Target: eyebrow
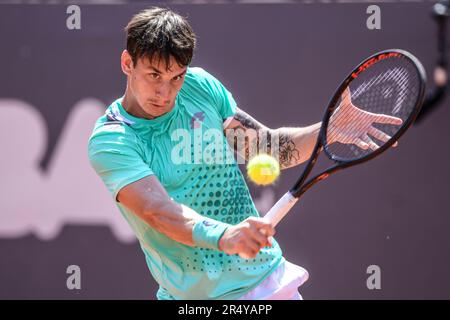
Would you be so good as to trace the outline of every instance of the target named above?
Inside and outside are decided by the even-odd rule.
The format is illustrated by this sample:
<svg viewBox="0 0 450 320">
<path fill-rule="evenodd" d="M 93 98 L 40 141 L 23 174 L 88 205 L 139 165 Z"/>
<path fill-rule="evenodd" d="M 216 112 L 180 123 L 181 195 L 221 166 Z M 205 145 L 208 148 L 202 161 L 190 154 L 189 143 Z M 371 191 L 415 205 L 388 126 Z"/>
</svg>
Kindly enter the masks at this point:
<svg viewBox="0 0 450 320">
<path fill-rule="evenodd" d="M 162 72 L 156 68 L 152 66 L 148 67 L 157 73 L 160 74 L 162 74 Z M 174 76 L 173 78 L 178 77 L 184 75 L 187 71 L 187 67 L 183 72 L 179 74 Z"/>
</svg>

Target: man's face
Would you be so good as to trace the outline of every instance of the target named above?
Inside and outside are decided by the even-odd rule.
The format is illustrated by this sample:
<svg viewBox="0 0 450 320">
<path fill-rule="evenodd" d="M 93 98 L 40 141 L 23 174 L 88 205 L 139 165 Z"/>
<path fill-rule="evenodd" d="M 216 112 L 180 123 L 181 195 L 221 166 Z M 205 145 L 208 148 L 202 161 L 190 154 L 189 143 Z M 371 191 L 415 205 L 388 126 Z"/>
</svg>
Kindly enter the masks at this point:
<svg viewBox="0 0 450 320">
<path fill-rule="evenodd" d="M 139 116 L 151 119 L 165 114 L 173 109 L 176 97 L 184 82 L 184 76 L 188 67 L 180 67 L 174 58 L 171 56 L 168 68 L 166 71 L 166 65 L 163 59 L 156 58 L 151 61 L 146 58 L 140 58 L 134 66 L 132 62 L 131 57 L 125 49 L 122 55 L 122 68 L 125 74 L 127 74 L 129 83 L 129 89 L 141 110 L 134 110 L 140 113 Z"/>
</svg>

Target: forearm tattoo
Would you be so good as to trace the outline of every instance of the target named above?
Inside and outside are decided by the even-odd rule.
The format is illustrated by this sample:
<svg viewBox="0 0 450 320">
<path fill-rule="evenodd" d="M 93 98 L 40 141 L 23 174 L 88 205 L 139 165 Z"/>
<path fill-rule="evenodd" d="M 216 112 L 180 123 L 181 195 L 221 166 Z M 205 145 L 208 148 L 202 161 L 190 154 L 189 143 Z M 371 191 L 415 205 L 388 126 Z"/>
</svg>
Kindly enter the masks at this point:
<svg viewBox="0 0 450 320">
<path fill-rule="evenodd" d="M 226 132 L 228 141 L 238 155 L 244 157 L 243 161 L 247 161 L 253 156 L 259 153 L 267 153 L 279 159 L 280 167 L 285 168 L 292 166 L 300 162 L 300 152 L 296 146 L 293 137 L 294 132 L 291 132 L 282 128 L 275 130 L 271 130 L 243 111 L 238 109 L 234 117 L 233 125 L 227 130 L 232 130 L 232 132 Z"/>
<path fill-rule="evenodd" d="M 279 133 L 279 144 L 278 148 L 279 154 L 278 154 L 280 166 L 283 168 L 294 166 L 300 162 L 300 151 L 296 146 L 292 136 L 288 134 L 284 133 Z"/>
<path fill-rule="evenodd" d="M 270 149 L 270 129 L 266 127 L 245 112 L 239 109 L 237 109 L 230 126 L 226 131 L 226 135 L 229 143 L 238 155 L 238 163 L 244 163 L 250 159 L 253 156 L 260 152 L 260 149 Z"/>
</svg>

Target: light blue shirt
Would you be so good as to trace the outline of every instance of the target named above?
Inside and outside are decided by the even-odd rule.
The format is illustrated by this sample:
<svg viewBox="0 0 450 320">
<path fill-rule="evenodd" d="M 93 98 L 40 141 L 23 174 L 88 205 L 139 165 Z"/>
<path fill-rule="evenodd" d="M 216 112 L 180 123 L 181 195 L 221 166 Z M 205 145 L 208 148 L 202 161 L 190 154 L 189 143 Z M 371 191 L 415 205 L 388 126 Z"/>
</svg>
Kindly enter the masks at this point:
<svg viewBox="0 0 450 320">
<path fill-rule="evenodd" d="M 174 107 L 170 112 L 151 120 L 132 116 L 125 111 L 119 99 L 111 104 L 104 115 L 98 119 L 89 141 L 88 151 L 91 164 L 112 195 L 118 207 L 138 238 L 151 274 L 159 284 L 158 299 L 237 299 L 254 288 L 273 272 L 282 260 L 282 252 L 277 242 L 273 240 L 273 246 L 263 248 L 255 258 L 248 260 L 211 249 L 188 246 L 175 241 L 154 229 L 118 202 L 115 198 L 122 187 L 150 175 L 156 175 L 171 197 L 177 202 L 186 205 L 205 217 L 235 225 L 251 216 L 259 216 L 241 172 L 233 156 L 223 131 L 223 121 L 236 113 L 236 103 L 231 94 L 218 80 L 201 68 L 189 67 L 183 85 L 177 96 Z"/>
</svg>

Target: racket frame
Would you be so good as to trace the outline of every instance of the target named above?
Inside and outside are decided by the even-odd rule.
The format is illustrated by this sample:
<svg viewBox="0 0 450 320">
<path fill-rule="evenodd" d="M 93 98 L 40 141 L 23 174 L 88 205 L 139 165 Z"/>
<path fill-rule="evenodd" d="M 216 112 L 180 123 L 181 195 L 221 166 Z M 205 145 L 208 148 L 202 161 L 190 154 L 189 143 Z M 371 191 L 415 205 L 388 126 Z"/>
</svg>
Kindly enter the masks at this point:
<svg viewBox="0 0 450 320">
<path fill-rule="evenodd" d="M 323 117 L 319 135 L 312 153 L 302 174 L 291 189 L 289 191 L 294 197 L 298 198 L 316 183 L 325 179 L 330 175 L 342 169 L 362 163 L 374 158 L 392 146 L 406 131 L 413 123 L 420 111 L 424 98 L 425 92 L 426 74 L 424 68 L 418 59 L 407 51 L 396 49 L 389 49 L 378 52 L 367 58 L 352 70 L 345 79 L 338 87 L 334 95 L 330 101 Z M 337 103 L 345 89 L 349 86 L 351 82 L 357 78 L 359 74 L 372 65 L 382 60 L 392 58 L 399 58 L 408 59 L 415 67 L 420 79 L 420 87 L 417 100 L 412 113 L 397 132 L 385 143 L 377 149 L 358 159 L 347 161 L 339 158 L 331 154 L 326 143 L 328 126 L 331 116 L 338 105 Z M 322 148 L 328 158 L 335 162 L 336 164 L 310 179 L 305 183 L 306 178 L 308 177 L 317 160 Z"/>
<path fill-rule="evenodd" d="M 266 214 L 264 217 L 270 221 L 275 227 L 281 220 L 291 209 L 305 192 L 318 182 L 328 178 L 331 174 L 348 167 L 356 165 L 367 161 L 379 155 L 390 147 L 402 136 L 415 120 L 419 113 L 424 99 L 426 79 L 426 74 L 424 68 L 418 59 L 408 52 L 400 49 L 388 49 L 374 54 L 366 59 L 350 72 L 346 78 L 338 87 L 334 95 L 330 101 L 323 117 L 321 126 L 315 146 L 303 172 L 292 188 L 282 196 Z M 328 125 L 332 114 L 337 106 L 337 103 L 342 94 L 352 81 L 358 77 L 360 73 L 375 63 L 388 58 L 401 58 L 408 59 L 415 66 L 420 82 L 420 86 L 417 100 L 412 113 L 403 123 L 401 128 L 385 143 L 380 147 L 361 158 L 350 161 L 346 161 L 332 155 L 328 149 L 326 142 Z M 323 148 L 328 158 L 335 162 L 336 164 L 311 178 L 305 184 L 305 181 L 311 172 L 322 149 Z"/>
</svg>

